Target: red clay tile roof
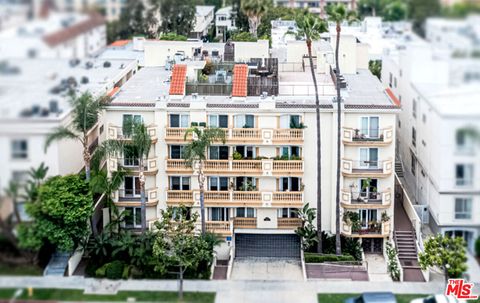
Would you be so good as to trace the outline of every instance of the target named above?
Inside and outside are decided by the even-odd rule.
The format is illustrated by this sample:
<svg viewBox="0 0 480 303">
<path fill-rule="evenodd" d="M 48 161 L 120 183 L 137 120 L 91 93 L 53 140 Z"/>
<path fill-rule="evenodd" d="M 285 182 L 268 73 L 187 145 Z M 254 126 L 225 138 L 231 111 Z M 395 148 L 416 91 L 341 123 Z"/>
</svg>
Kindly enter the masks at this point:
<svg viewBox="0 0 480 303">
<path fill-rule="evenodd" d="M 237 64 L 234 66 L 233 73 L 233 79 L 232 96 L 235 97 L 246 97 L 247 95 L 247 84 L 248 70 L 248 66 L 245 64 Z"/>
<path fill-rule="evenodd" d="M 184 95 L 185 93 L 185 83 L 187 70 L 187 66 L 185 65 L 175 64 L 173 68 L 170 85 L 169 95 Z"/>
<path fill-rule="evenodd" d="M 115 41 L 108 46 L 110 47 L 121 47 L 126 45 L 132 41 L 130 40 L 119 40 Z"/>
<path fill-rule="evenodd" d="M 80 35 L 93 29 L 94 28 L 105 24 L 105 19 L 100 14 L 96 13 L 92 13 L 88 19 L 74 25 L 44 36 L 43 38 L 44 42 L 48 44 L 50 47 L 54 47 L 60 44 L 70 40 Z"/>
<path fill-rule="evenodd" d="M 400 107 L 401 105 L 401 103 L 399 99 L 398 99 L 390 88 L 387 88 L 386 91 L 387 94 L 390 98 L 394 104 Z"/>
<path fill-rule="evenodd" d="M 120 87 L 114 87 L 111 91 L 107 93 L 108 98 L 109 97 L 113 97 L 120 89 Z"/>
</svg>

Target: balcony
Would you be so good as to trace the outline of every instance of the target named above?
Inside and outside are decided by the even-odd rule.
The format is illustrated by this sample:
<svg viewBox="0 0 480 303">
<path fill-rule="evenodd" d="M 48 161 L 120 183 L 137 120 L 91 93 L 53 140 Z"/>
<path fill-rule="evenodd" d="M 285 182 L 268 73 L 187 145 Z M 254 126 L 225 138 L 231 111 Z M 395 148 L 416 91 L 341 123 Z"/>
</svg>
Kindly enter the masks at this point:
<svg viewBox="0 0 480 303">
<path fill-rule="evenodd" d="M 388 220 L 388 222 L 375 222 L 375 226 L 367 228 L 363 228 L 363 227 L 356 231 L 352 231 L 352 226 L 347 224 L 344 221 L 342 224 L 342 234 L 353 237 L 360 238 L 381 238 L 386 237 L 390 235 L 390 228 L 391 224 Z"/>
<path fill-rule="evenodd" d="M 392 174 L 393 170 L 393 160 L 387 160 L 381 161 L 377 160 L 373 161 L 357 161 L 343 158 L 341 163 L 342 175 L 350 177 L 386 177 Z"/>
<path fill-rule="evenodd" d="M 343 137 L 342 137 L 344 144 L 348 145 L 377 146 L 381 146 L 390 144 L 393 140 L 393 127 L 381 129 L 362 130 L 345 127 L 343 129 Z"/>
<path fill-rule="evenodd" d="M 116 140 L 131 140 L 131 134 L 125 134 L 123 129 L 122 127 L 110 124 L 108 127 L 107 135 L 107 139 Z M 152 142 L 152 143 L 156 143 L 158 141 L 157 130 L 157 126 L 155 125 L 148 125 L 147 127 L 147 131 L 151 138 Z"/>
<path fill-rule="evenodd" d="M 122 167 L 132 172 L 138 173 L 140 170 L 139 161 L 135 158 L 108 158 L 109 172 L 117 171 L 118 167 Z M 143 169 L 145 175 L 155 175 L 158 171 L 157 159 L 155 158 L 143 159 L 144 166 Z"/>
<path fill-rule="evenodd" d="M 237 217 L 233 219 L 233 223 L 234 229 L 255 229 L 257 226 L 257 219 L 256 217 L 250 218 L 241 218 Z"/>
<path fill-rule="evenodd" d="M 209 232 L 222 235 L 224 236 L 232 234 L 231 223 L 230 221 L 206 221 L 206 230 Z"/>
<path fill-rule="evenodd" d="M 302 223 L 301 219 L 297 218 L 278 218 L 277 221 L 278 219 L 277 223 L 278 229 L 291 229 L 295 230 L 298 228 L 302 227 Z"/>
<path fill-rule="evenodd" d="M 218 206 L 239 207 L 245 206 L 250 207 L 302 207 L 304 203 L 303 192 L 275 192 L 253 191 L 205 191 L 204 196 L 204 201 L 207 206 L 212 207 Z M 167 204 L 172 205 L 177 205 L 182 204 L 186 205 L 199 204 L 200 194 L 199 190 L 181 191 L 183 190 L 167 190 Z"/>
<path fill-rule="evenodd" d="M 113 193 L 113 200 L 117 206 L 122 206 L 126 207 L 131 206 L 140 206 L 141 202 L 140 190 L 128 189 L 119 189 Z M 146 201 L 146 206 L 154 206 L 158 204 L 158 190 L 155 188 L 145 189 Z"/>
<path fill-rule="evenodd" d="M 228 129 L 224 129 L 226 142 L 232 144 L 239 144 L 243 143 L 268 145 L 277 144 L 303 144 L 304 138 L 304 129 L 271 129 L 249 128 L 230 128 Z M 185 133 L 188 128 L 176 128 L 166 127 L 165 139 L 167 143 L 177 143 L 185 141 Z M 191 140 L 193 136 L 189 135 L 186 139 Z"/>
<path fill-rule="evenodd" d="M 374 209 L 382 208 L 386 208 L 390 207 L 393 199 L 392 194 L 392 190 L 389 188 L 384 191 L 380 192 L 372 192 L 368 193 L 355 191 L 351 191 L 347 189 L 342 189 L 341 196 L 341 203 L 344 208 L 376 208 Z"/>
<path fill-rule="evenodd" d="M 222 174 L 240 176 L 238 175 L 257 176 L 273 176 L 277 175 L 284 176 L 299 176 L 303 175 L 303 160 L 281 160 L 265 159 L 263 160 L 205 160 L 204 163 L 203 170 L 205 174 L 210 175 Z M 192 168 L 186 165 L 185 160 L 181 159 L 166 159 L 166 173 L 191 173 L 193 172 Z M 198 164 L 194 164 L 194 168 L 196 168 L 194 173 L 198 173 Z"/>
</svg>

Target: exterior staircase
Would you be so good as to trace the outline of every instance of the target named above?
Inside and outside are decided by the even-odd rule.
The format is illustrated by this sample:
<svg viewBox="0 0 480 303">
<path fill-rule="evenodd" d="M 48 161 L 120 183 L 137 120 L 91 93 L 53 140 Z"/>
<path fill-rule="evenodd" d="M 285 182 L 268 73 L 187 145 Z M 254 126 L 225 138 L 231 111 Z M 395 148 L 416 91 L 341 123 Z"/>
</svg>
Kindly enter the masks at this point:
<svg viewBox="0 0 480 303">
<path fill-rule="evenodd" d="M 230 261 L 226 260 L 217 260 L 214 268 L 213 277 L 212 279 L 215 280 L 225 280 L 227 279 L 228 263 Z"/>
<path fill-rule="evenodd" d="M 404 281 L 421 282 L 425 282 L 424 277 L 421 271 L 418 261 L 418 257 L 416 245 L 416 241 L 414 233 L 412 230 L 407 230 L 403 231 L 397 230 L 394 233 L 394 238 L 400 264 L 402 266 L 404 275 Z"/>
<path fill-rule="evenodd" d="M 68 265 L 68 261 L 70 257 L 70 253 L 58 253 L 58 252 L 53 254 L 49 262 L 44 271 L 43 275 L 46 276 L 64 276 L 66 269 Z"/>
<path fill-rule="evenodd" d="M 395 171 L 396 175 L 400 178 L 403 178 L 404 176 L 403 166 L 400 160 L 397 158 L 395 161 Z"/>
</svg>

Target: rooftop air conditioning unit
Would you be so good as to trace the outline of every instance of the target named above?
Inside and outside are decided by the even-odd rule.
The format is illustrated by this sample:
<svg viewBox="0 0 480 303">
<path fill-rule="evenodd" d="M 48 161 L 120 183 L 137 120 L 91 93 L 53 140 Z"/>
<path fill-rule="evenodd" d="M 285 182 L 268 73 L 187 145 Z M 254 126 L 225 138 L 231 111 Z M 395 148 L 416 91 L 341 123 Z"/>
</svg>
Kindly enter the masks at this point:
<svg viewBox="0 0 480 303">
<path fill-rule="evenodd" d="M 262 92 L 261 95 L 261 99 L 266 99 L 268 95 L 268 92 Z"/>
</svg>

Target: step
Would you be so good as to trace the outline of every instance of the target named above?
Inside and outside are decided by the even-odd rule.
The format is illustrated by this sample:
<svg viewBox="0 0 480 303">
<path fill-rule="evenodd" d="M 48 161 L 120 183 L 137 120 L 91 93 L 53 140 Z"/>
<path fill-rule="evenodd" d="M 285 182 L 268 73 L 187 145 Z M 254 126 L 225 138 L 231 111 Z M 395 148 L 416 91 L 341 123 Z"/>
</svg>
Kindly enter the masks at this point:
<svg viewBox="0 0 480 303">
<path fill-rule="evenodd" d="M 419 266 L 402 266 L 403 269 L 420 269 L 421 271 L 421 267 Z"/>
<path fill-rule="evenodd" d="M 415 254 L 399 254 L 398 257 L 400 259 L 413 259 L 417 260 L 418 258 L 419 257 Z"/>
</svg>

